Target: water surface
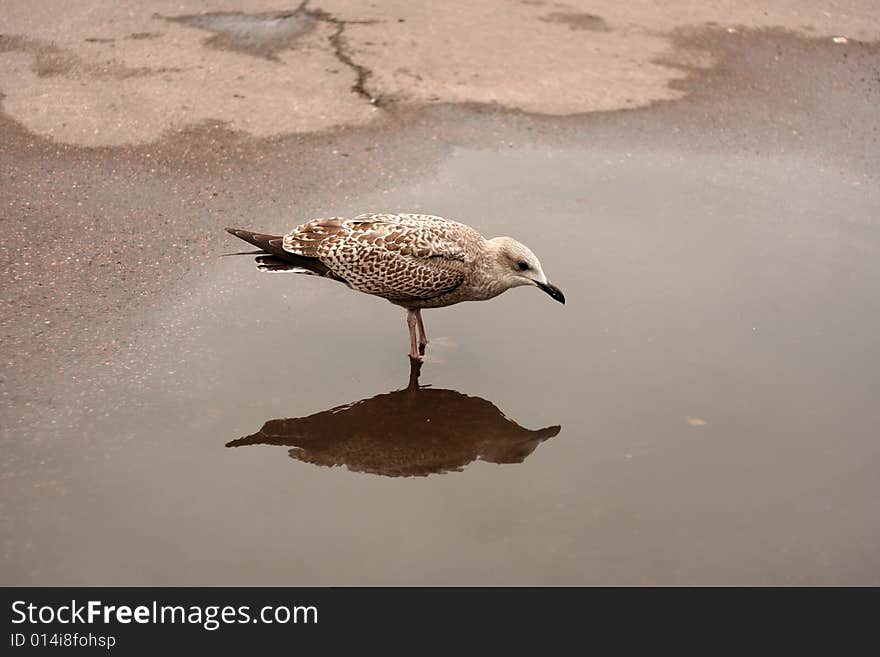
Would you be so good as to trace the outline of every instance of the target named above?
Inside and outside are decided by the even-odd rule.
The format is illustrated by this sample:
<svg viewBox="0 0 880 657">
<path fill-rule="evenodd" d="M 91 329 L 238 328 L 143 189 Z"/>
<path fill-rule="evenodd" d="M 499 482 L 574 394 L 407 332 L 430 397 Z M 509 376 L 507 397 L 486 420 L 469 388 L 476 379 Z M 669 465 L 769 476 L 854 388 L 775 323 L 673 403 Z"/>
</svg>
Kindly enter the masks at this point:
<svg viewBox="0 0 880 657">
<path fill-rule="evenodd" d="M 403 310 L 322 279 L 257 273 L 250 258 L 218 258 L 212 271 L 145 321 L 135 360 L 100 397 L 100 412 L 58 444 L 69 463 L 66 482 L 50 494 L 24 483 L 20 503 L 8 507 L 20 535 L 5 541 L 8 584 L 688 584 L 879 583 L 880 536 L 875 507 L 880 495 L 878 426 L 880 283 L 880 192 L 854 177 L 801 158 L 575 149 L 512 148 L 504 151 L 460 149 L 418 184 L 345 200 L 337 212 L 426 211 L 470 223 L 489 236 L 509 234 L 530 246 L 569 301 L 562 307 L 536 289 L 514 289 L 493 301 L 424 312 L 431 345 L 418 384 L 411 381 Z M 254 216 L 244 228 L 279 230 Z"/>
</svg>

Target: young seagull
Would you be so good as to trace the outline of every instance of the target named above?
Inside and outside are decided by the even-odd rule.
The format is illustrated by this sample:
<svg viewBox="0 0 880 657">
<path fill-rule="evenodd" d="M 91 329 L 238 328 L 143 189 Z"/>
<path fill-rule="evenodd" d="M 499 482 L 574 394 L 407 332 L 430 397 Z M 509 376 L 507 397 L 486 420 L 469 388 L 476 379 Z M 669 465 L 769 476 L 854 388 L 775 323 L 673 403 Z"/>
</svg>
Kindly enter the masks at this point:
<svg viewBox="0 0 880 657">
<path fill-rule="evenodd" d="M 527 285 L 536 286 L 560 303 L 566 303 L 562 290 L 549 283 L 536 256 L 526 247 L 510 237 L 485 238 L 471 227 L 435 216 L 415 214 L 363 214 L 352 219 L 337 217 L 308 221 L 282 237 L 229 228 L 228 232 L 261 249 L 255 252 L 258 270 L 316 275 L 342 282 L 354 290 L 381 297 L 406 309 L 410 341 L 410 357 L 420 360 L 428 341 L 421 315 L 421 309 L 445 307 L 461 302 L 491 299 L 511 288 Z"/>
</svg>

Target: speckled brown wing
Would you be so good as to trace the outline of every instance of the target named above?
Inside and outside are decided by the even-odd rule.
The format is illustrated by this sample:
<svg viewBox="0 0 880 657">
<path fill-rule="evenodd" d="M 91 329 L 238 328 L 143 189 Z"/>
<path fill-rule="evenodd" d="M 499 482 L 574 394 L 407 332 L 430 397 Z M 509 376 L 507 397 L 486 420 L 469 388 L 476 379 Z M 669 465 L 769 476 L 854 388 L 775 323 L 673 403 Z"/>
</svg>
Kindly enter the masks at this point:
<svg viewBox="0 0 880 657">
<path fill-rule="evenodd" d="M 317 258 L 354 289 L 379 296 L 395 302 L 420 301 L 446 294 L 462 284 L 471 264 L 473 253 L 483 239 L 476 231 L 465 225 L 428 215 L 363 214 L 352 219 L 337 217 L 310 221 L 284 236 L 283 249 L 293 254 Z"/>
</svg>

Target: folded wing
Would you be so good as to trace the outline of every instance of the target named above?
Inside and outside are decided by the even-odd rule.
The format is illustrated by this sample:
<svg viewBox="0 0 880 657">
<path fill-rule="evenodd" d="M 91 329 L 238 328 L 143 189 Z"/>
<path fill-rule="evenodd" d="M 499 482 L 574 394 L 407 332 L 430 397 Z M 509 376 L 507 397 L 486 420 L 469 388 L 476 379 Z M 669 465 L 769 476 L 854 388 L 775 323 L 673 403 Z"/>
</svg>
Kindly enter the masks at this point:
<svg viewBox="0 0 880 657">
<path fill-rule="evenodd" d="M 310 221 L 284 236 L 282 244 L 284 251 L 296 256 L 316 259 L 324 264 L 337 276 L 345 280 L 352 288 L 399 302 L 425 300 L 448 293 L 462 284 L 469 269 L 474 245 L 483 239 L 477 232 L 467 226 L 429 215 L 364 214 L 352 219 L 337 217 Z"/>
</svg>

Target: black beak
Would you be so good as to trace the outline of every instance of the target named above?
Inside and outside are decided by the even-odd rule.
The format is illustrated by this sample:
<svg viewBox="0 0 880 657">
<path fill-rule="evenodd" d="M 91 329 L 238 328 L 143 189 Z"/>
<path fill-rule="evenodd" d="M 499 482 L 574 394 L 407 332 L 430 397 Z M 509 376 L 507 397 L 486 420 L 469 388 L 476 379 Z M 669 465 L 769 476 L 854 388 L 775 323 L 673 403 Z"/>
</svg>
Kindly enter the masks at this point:
<svg viewBox="0 0 880 657">
<path fill-rule="evenodd" d="M 561 290 L 557 287 L 553 285 L 548 283 L 546 284 L 538 283 L 538 287 L 539 287 L 551 297 L 555 300 L 565 305 L 565 299 L 564 295 Z"/>
</svg>

